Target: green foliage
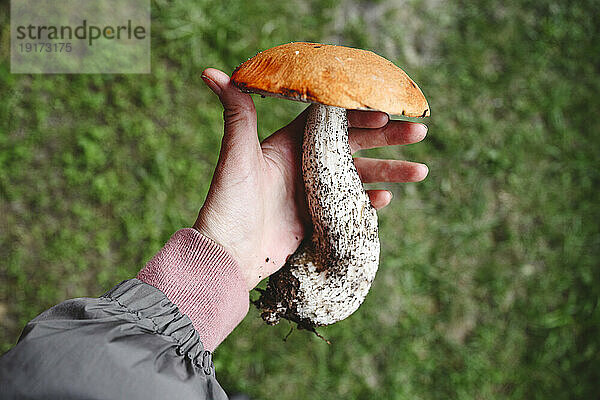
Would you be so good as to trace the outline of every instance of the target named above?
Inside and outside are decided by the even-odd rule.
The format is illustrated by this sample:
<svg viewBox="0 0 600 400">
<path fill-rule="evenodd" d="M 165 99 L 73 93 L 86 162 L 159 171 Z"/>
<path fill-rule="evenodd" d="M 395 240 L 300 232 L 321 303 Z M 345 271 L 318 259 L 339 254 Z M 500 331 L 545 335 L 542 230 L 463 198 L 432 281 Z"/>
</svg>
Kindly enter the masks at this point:
<svg viewBox="0 0 600 400">
<path fill-rule="evenodd" d="M 600 106 L 600 47 L 598 43 L 600 7 L 594 0 L 574 4 L 518 0 L 505 5 L 485 0 L 454 5 L 424 0 L 363 2 L 336 1 L 248 2 L 176 1 L 154 0 L 152 28 L 152 75 L 11 75 L 7 58 L 8 29 L 0 29 L 0 336 L 0 352 L 11 348 L 25 322 L 46 308 L 71 296 L 96 296 L 135 273 L 176 229 L 191 225 L 207 191 L 218 153 L 222 126 L 220 105 L 199 79 L 202 69 L 211 65 L 229 72 L 259 50 L 294 40 L 324 41 L 372 49 L 403 66 L 425 92 L 432 108 L 428 138 L 420 145 L 366 152 L 373 156 L 423 161 L 430 166 L 430 175 L 424 183 L 392 185 L 396 200 L 380 213 L 382 262 L 374 287 L 362 308 L 349 319 L 321 330 L 332 346 L 305 332 L 295 332 L 284 342 L 289 326 L 266 327 L 254 310 L 214 354 L 220 381 L 229 392 L 243 391 L 255 398 L 528 398 L 595 398 L 600 377 L 599 186 L 599 121 L 594 116 Z M 261 138 L 291 120 L 303 106 L 273 99 L 257 99 Z M 0 6 L 0 26 L 8 25 L 8 5 Z"/>
</svg>

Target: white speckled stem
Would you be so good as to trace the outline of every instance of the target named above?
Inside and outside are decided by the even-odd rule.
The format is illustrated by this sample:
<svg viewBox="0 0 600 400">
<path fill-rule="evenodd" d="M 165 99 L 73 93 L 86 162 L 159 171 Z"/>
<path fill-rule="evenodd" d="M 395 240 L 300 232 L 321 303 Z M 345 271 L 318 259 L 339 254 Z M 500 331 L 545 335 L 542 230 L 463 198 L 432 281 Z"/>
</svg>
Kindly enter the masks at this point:
<svg viewBox="0 0 600 400">
<path fill-rule="evenodd" d="M 354 165 L 348 141 L 346 109 L 314 104 L 310 108 L 304 137 L 302 167 L 308 205 L 314 227 L 313 239 L 298 250 L 288 261 L 291 273 L 299 280 L 299 286 L 295 301 L 297 316 L 308 319 L 316 325 L 332 324 L 349 316 L 360 306 L 367 294 L 377 271 L 379 258 L 379 243 L 376 211 L 372 206 Z"/>
</svg>

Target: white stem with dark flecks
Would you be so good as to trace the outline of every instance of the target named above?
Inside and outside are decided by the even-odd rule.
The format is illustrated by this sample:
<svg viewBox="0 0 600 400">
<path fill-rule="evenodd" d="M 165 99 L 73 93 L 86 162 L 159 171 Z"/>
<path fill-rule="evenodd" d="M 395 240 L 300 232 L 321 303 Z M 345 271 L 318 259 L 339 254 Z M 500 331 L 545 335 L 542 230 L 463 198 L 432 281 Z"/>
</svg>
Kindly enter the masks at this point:
<svg viewBox="0 0 600 400">
<path fill-rule="evenodd" d="M 295 300 L 296 312 L 301 319 L 307 319 L 316 325 L 329 325 L 348 317 L 360 306 L 367 294 L 377 271 L 380 247 L 378 237 L 377 215 L 364 188 L 353 161 L 348 141 L 346 109 L 316 104 L 310 106 L 304 135 L 302 167 L 308 206 L 314 228 L 312 240 L 298 250 L 288 261 L 292 275 L 298 279 L 299 285 Z"/>
</svg>

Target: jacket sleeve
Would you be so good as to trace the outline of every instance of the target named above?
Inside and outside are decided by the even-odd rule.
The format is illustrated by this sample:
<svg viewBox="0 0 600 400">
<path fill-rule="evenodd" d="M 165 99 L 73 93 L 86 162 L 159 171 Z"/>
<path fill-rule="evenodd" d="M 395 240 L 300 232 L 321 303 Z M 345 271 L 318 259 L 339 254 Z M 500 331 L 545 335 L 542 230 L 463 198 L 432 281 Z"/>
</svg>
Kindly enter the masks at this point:
<svg viewBox="0 0 600 400">
<path fill-rule="evenodd" d="M 247 293 L 236 285 L 239 272 L 236 268 L 216 268 L 218 262 L 227 264 L 227 254 L 213 242 L 188 228 L 177 232 L 142 271 L 158 282 L 177 282 L 164 291 L 137 278 L 123 282 L 99 298 L 83 298 L 68 300 L 46 311 L 27 324 L 16 346 L 0 358 L 0 399 L 53 399 L 156 399 L 160 398 L 199 399 L 227 399 L 226 395 L 216 380 L 210 351 L 241 321 L 248 309 Z M 209 342 L 214 346 L 208 350 L 202 342 Z M 183 313 L 184 309 L 189 310 L 193 318 Z M 199 335 L 197 327 L 206 324 Z M 222 314 L 221 309 L 230 313 L 228 317 Z"/>
</svg>

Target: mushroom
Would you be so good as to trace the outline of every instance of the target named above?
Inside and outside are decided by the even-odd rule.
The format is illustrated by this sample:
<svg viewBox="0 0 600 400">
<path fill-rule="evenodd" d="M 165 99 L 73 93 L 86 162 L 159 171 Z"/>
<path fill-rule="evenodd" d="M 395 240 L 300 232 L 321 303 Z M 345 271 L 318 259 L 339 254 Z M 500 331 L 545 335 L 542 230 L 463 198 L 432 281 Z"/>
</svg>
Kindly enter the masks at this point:
<svg viewBox="0 0 600 400">
<path fill-rule="evenodd" d="M 329 325 L 344 319 L 356 311 L 367 295 L 378 268 L 380 246 L 378 236 L 377 216 L 355 167 L 348 142 L 346 109 L 375 110 L 412 117 L 424 117 L 429 115 L 429 107 L 423 94 L 406 73 L 389 61 L 369 51 L 333 45 L 297 42 L 281 45 L 259 53 L 238 67 L 231 76 L 233 81 L 242 91 L 312 103 L 309 108 L 302 146 L 302 170 L 308 208 L 314 227 L 312 237 L 305 239 L 280 270 L 270 277 L 267 287 L 255 303 L 262 311 L 262 318 L 269 324 L 275 325 L 282 318 L 297 322 L 299 327 L 312 330 L 318 326 Z"/>
</svg>

